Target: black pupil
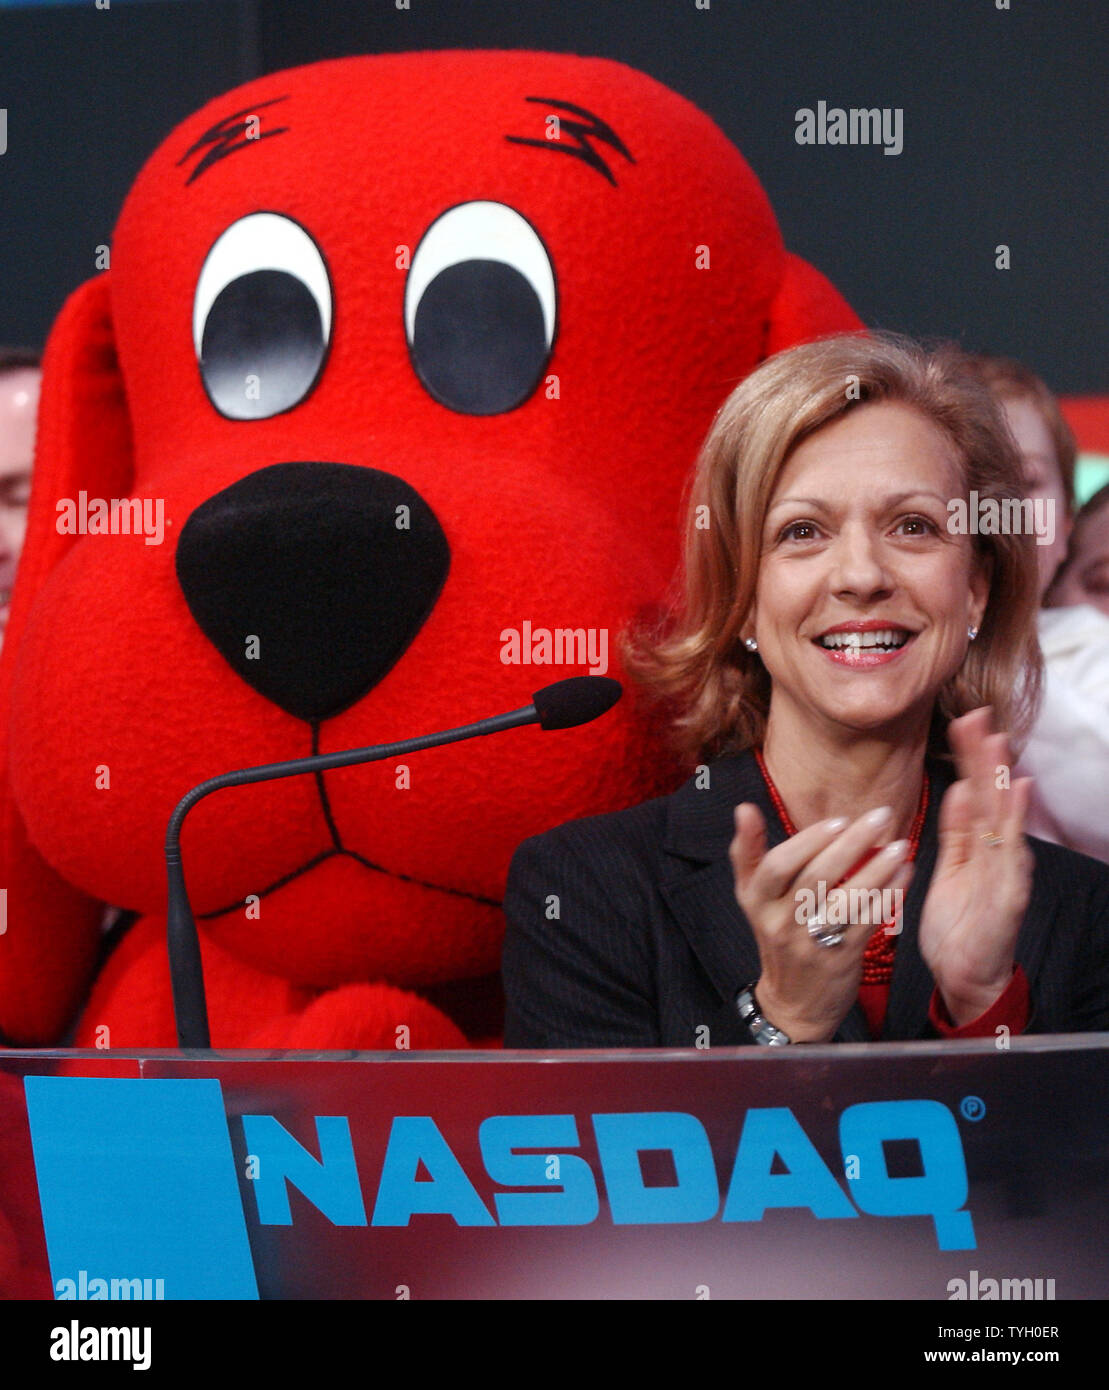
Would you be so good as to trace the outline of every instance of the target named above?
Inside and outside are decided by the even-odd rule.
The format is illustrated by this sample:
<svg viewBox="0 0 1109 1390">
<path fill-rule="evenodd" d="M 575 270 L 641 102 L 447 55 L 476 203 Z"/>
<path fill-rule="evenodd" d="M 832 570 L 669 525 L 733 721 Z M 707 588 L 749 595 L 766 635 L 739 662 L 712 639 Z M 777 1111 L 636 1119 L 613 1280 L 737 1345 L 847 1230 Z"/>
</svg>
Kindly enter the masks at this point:
<svg viewBox="0 0 1109 1390">
<path fill-rule="evenodd" d="M 232 419 L 262 419 L 291 408 L 304 398 L 319 374 L 326 348 L 319 309 L 311 292 L 301 279 L 287 272 L 269 269 L 251 272 L 232 281 L 220 292 L 209 310 L 202 336 L 200 372 L 209 397 L 220 414 Z"/>
<path fill-rule="evenodd" d="M 414 367 L 427 390 L 438 402 L 459 413 L 487 415 L 508 411 L 527 399 L 538 384 L 549 355 L 541 304 L 532 284 L 520 271 L 501 261 L 469 260 L 444 268 L 426 288 L 418 305 L 410 351 Z"/>
</svg>

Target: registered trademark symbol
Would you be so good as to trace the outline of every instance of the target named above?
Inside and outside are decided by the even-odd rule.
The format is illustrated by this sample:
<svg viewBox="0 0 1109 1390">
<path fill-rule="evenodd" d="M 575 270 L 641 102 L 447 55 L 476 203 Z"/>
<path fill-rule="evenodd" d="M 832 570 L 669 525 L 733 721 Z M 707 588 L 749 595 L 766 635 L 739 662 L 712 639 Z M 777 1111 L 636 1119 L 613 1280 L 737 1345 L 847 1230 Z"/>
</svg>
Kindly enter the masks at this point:
<svg viewBox="0 0 1109 1390">
<path fill-rule="evenodd" d="M 977 1122 L 984 1118 L 986 1111 L 985 1103 L 978 1097 L 973 1095 L 968 1095 L 960 1102 L 960 1112 L 967 1121 Z"/>
</svg>

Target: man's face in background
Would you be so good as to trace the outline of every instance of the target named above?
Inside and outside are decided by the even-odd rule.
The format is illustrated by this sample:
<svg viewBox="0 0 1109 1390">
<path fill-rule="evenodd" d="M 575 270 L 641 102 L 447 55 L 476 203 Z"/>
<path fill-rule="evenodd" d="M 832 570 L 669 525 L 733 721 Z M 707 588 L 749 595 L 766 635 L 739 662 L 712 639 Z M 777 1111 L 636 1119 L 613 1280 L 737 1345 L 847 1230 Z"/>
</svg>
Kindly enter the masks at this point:
<svg viewBox="0 0 1109 1390">
<path fill-rule="evenodd" d="M 3 637 L 8 618 L 11 594 L 26 527 L 40 382 L 39 369 L 31 367 L 18 367 L 0 373 L 0 642 Z"/>
</svg>

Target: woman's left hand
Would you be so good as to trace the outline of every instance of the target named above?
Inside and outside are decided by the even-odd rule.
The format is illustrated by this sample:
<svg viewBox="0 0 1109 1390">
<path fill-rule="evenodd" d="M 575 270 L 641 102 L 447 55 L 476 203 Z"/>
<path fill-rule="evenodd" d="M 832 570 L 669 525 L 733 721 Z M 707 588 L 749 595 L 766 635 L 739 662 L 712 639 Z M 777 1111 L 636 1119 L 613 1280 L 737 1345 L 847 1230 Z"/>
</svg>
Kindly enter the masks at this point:
<svg viewBox="0 0 1109 1390">
<path fill-rule="evenodd" d="M 980 1016 L 997 1000 L 1012 979 L 1016 938 L 1030 898 L 1033 858 L 1022 833 L 1032 781 L 1021 778 L 1009 786 L 1013 762 L 1007 733 L 990 734 L 990 710 L 986 706 L 951 722 L 948 731 L 960 776 L 945 795 L 940 811 L 938 857 L 922 910 L 918 944 L 954 1024 L 960 1026 Z"/>
</svg>

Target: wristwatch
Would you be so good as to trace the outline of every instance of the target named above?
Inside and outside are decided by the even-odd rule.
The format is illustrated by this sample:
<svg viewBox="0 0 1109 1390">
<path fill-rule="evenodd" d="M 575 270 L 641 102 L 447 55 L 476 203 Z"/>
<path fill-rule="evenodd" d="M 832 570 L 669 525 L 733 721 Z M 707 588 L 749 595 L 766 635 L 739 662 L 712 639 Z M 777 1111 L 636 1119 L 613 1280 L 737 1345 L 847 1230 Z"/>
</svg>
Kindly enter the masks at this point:
<svg viewBox="0 0 1109 1390">
<path fill-rule="evenodd" d="M 782 1046 L 791 1044 L 792 1040 L 787 1034 L 773 1025 L 762 1016 L 754 991 L 756 982 L 746 986 L 739 991 L 736 998 L 736 1005 L 741 1020 L 746 1027 L 753 1043 L 764 1046 Z"/>
</svg>

